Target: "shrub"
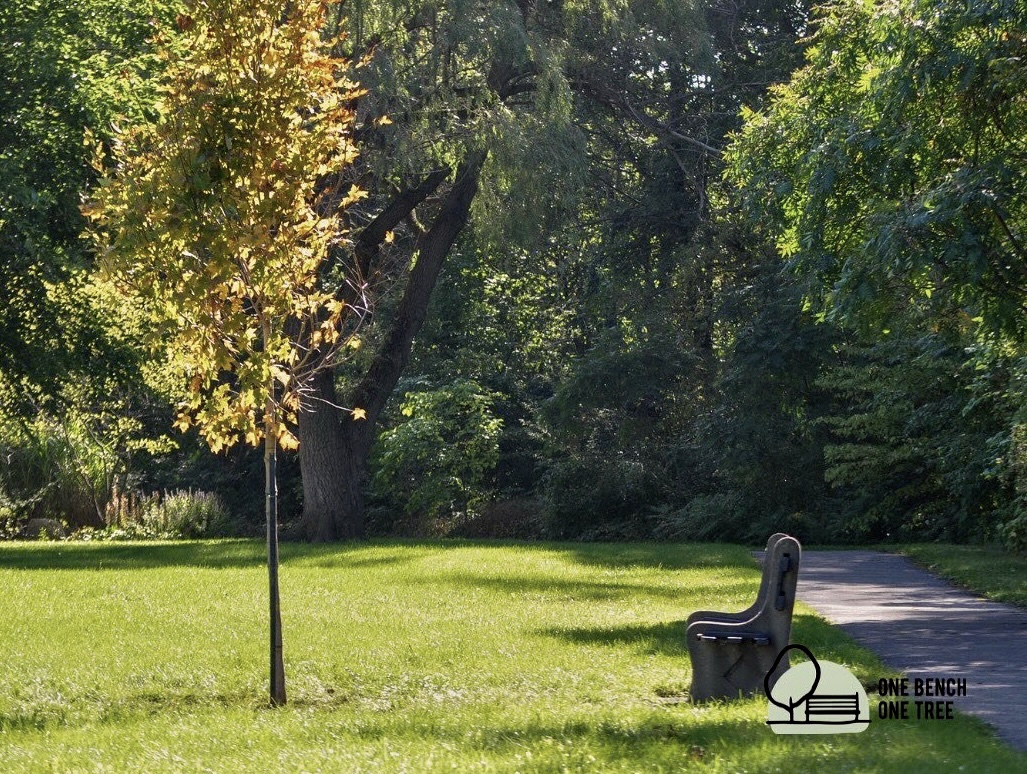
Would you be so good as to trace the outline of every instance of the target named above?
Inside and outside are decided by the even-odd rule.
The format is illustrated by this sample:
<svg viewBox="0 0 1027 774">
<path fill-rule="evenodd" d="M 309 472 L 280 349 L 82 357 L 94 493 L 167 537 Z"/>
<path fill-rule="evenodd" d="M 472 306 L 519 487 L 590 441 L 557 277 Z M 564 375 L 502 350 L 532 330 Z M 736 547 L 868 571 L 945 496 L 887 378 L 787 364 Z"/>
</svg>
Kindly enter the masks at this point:
<svg viewBox="0 0 1027 774">
<path fill-rule="evenodd" d="M 454 524 L 447 534 L 448 537 L 458 537 L 480 539 L 512 539 L 531 540 L 540 538 L 544 526 L 542 521 L 543 503 L 536 499 L 528 497 L 513 497 L 486 504 L 481 508 L 480 512 Z"/>
<path fill-rule="evenodd" d="M 215 493 L 187 490 L 178 490 L 149 501 L 143 513 L 143 523 L 171 536 L 186 538 L 197 538 L 206 536 L 225 535 L 229 530 L 231 519 L 222 499 Z"/>
<path fill-rule="evenodd" d="M 114 493 L 105 512 L 105 528 L 101 530 L 81 530 L 74 535 L 80 539 L 167 539 L 224 536 L 232 533 L 234 525 L 228 510 L 219 495 L 210 492 L 187 490 L 177 490 L 147 496 L 134 491 Z"/>
<path fill-rule="evenodd" d="M 695 496 L 685 507 L 677 508 L 661 507 L 654 510 L 654 535 L 661 539 L 681 541 L 707 541 L 740 540 L 745 529 L 740 523 L 744 505 L 742 496 L 735 490 Z"/>
<path fill-rule="evenodd" d="M 59 422 L 41 415 L 29 423 L 4 423 L 0 448 L 6 461 L 0 486 L 4 491 L 5 508 L 13 519 L 24 522 L 32 518 L 59 518 L 77 526 L 97 526 L 102 522 L 100 517 L 115 464 L 104 446 L 72 423 Z"/>
<path fill-rule="evenodd" d="M 397 424 L 381 433 L 372 452 L 371 465 L 372 470 L 371 491 L 374 497 L 410 517 L 432 520 L 462 515 L 484 501 L 488 493 L 487 482 L 499 459 L 499 439 L 502 423 L 493 413 L 493 395 L 474 381 L 458 380 L 433 390 L 406 392 L 400 408 L 402 419 Z"/>
<path fill-rule="evenodd" d="M 573 457 L 553 465 L 546 477 L 545 496 L 548 506 L 546 517 L 546 532 L 549 537 L 560 539 L 603 540 L 644 538 L 649 536 L 648 514 L 653 506 L 663 498 L 663 489 L 659 476 L 640 461 L 622 458 L 596 459 L 589 457 Z"/>
</svg>

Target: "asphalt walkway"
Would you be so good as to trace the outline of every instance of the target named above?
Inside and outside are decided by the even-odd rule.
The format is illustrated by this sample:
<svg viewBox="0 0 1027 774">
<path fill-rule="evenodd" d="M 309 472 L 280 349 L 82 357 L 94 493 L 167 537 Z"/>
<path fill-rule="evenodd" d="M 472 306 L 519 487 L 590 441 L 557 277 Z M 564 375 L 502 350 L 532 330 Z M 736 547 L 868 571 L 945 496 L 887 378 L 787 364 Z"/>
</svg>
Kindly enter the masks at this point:
<svg viewBox="0 0 1027 774">
<path fill-rule="evenodd" d="M 996 729 L 999 737 L 1017 749 L 1027 750 L 1027 610 L 980 599 L 922 570 L 907 559 L 897 555 L 866 551 L 803 551 L 797 597 L 878 655 L 888 665 L 911 677 L 967 678 L 967 696 L 952 699 L 957 710 L 979 717 Z M 871 707 L 876 707 L 877 694 L 870 693 Z"/>
</svg>

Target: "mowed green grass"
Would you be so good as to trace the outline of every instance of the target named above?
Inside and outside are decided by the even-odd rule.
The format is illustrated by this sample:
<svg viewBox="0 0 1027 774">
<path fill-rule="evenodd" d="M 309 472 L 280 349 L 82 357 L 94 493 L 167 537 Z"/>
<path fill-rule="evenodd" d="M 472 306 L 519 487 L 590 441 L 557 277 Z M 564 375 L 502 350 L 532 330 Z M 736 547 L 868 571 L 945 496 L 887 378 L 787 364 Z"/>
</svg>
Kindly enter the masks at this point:
<svg viewBox="0 0 1027 774">
<path fill-rule="evenodd" d="M 913 544 L 893 548 L 931 571 L 989 599 L 1027 607 L 1027 555 L 1014 553 L 995 545 L 983 545 L 977 546 L 942 544 Z"/>
<path fill-rule="evenodd" d="M 388 542 L 326 547 L 284 546 L 282 593 L 289 706 L 277 710 L 267 707 L 266 572 L 259 542 L 229 542 L 152 544 L 6 544 L 0 547 L 0 589 L 5 609 L 0 622 L 0 771 L 146 771 L 374 771 L 772 771 L 1010 771 L 1027 769 L 1027 757 L 998 744 L 984 726 L 966 717 L 947 723 L 875 721 L 864 734 L 821 737 L 778 737 L 765 726 L 766 700 L 694 705 L 682 700 L 691 679 L 682 621 L 696 608 L 738 610 L 752 602 L 760 574 L 746 549 L 731 546 L 608 545 Z M 865 683 L 887 674 L 872 656 L 802 608 L 798 610 L 793 635 L 822 658 L 848 664 Z"/>
</svg>

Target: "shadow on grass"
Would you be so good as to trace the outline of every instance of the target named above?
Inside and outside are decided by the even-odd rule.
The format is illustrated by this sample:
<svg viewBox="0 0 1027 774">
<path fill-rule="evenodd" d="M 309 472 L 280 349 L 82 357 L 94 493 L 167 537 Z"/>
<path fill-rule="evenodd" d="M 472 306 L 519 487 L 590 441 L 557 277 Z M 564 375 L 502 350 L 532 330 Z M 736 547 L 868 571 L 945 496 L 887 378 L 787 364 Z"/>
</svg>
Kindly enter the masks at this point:
<svg viewBox="0 0 1027 774">
<path fill-rule="evenodd" d="M 433 553 L 466 548 L 555 552 L 585 566 L 615 569 L 648 568 L 672 570 L 709 568 L 755 570 L 756 565 L 747 548 L 718 544 L 597 543 L 593 544 L 456 539 L 452 540 L 375 540 L 370 542 L 317 545 L 284 542 L 281 547 L 282 562 L 319 567 L 365 567 L 411 561 Z M 262 566 L 265 561 L 264 543 L 258 539 L 188 542 L 105 542 L 85 543 L 63 542 L 19 542 L 0 544 L 0 569 L 141 569 L 175 566 L 221 568 L 241 568 Z"/>
<path fill-rule="evenodd" d="M 688 656 L 685 638 L 685 620 L 649 625 L 640 624 L 601 628 L 571 627 L 555 627 L 539 630 L 534 633 L 559 639 L 573 644 L 584 645 L 599 645 L 613 647 L 631 647 L 644 654 L 656 654 L 676 656 Z"/>
<path fill-rule="evenodd" d="M 577 562 L 584 565 L 611 568 L 629 568 L 638 567 L 671 570 L 715 567 L 721 569 L 759 569 L 751 553 L 752 549 L 736 545 L 718 544 L 623 543 L 595 544 L 551 544 L 555 550 L 563 549 Z"/>
<path fill-rule="evenodd" d="M 31 570 L 75 570 L 146 569 L 177 566 L 221 568 L 259 567 L 265 560 L 262 543 L 240 540 L 219 542 L 143 543 L 126 543 L 108 542 L 86 543 L 49 542 L 33 543 L 15 543 L 0 546 L 0 568 Z"/>
<path fill-rule="evenodd" d="M 436 723 L 428 727 L 418 723 L 399 730 L 390 724 L 368 725 L 353 729 L 357 738 L 371 742 L 403 736 L 431 740 L 449 747 L 458 746 L 493 754 L 522 753 L 530 750 L 531 770 L 568 770 L 563 766 L 554 766 L 545 758 L 586 747 L 602 754 L 600 762 L 630 764 L 634 771 L 646 770 L 657 762 L 675 761 L 673 768 L 660 770 L 677 770 L 680 766 L 702 761 L 710 747 L 747 742 L 762 743 L 767 728 L 760 722 L 744 719 L 711 717 L 710 722 L 660 713 L 659 717 L 621 722 L 609 719 L 596 722 L 569 720 L 563 722 L 511 724 L 480 727 L 469 733 L 463 727 L 450 728 Z"/>
<path fill-rule="evenodd" d="M 793 623 L 790 640 L 808 647 L 818 659 L 831 661 L 847 666 L 865 686 L 876 686 L 878 678 L 889 675 L 895 671 L 886 667 L 872 652 L 861 646 L 841 629 L 814 615 L 797 613 L 793 616 Z"/>
<path fill-rule="evenodd" d="M 265 543 L 254 540 L 132 543 L 105 542 L 85 543 L 55 542 L 12 543 L 0 544 L 0 569 L 41 570 L 139 570 L 169 567 L 184 567 L 218 569 L 262 568 L 266 562 Z M 349 543 L 328 545 L 283 544 L 279 552 L 284 566 L 346 569 L 398 564 L 412 561 L 428 553 L 428 549 L 418 550 L 413 546 L 394 547 Z"/>
<path fill-rule="evenodd" d="M 471 718 L 389 712 L 365 713 L 343 704 L 315 708 L 299 707 L 304 727 L 327 721 L 333 744 L 343 744 L 369 762 L 387 763 L 386 770 L 405 770 L 429 749 L 459 754 L 465 763 L 483 761 L 498 770 L 564 771 L 569 770 L 682 771 L 712 767 L 719 771 L 873 771 L 878 772 L 1021 771 L 1027 757 L 997 743 L 982 725 L 961 717 L 950 724 L 918 723 L 914 721 L 873 722 L 864 734 L 839 734 L 826 738 L 775 735 L 764 723 L 763 701 L 712 703 L 699 708 L 687 704 L 652 709 L 640 715 L 612 707 L 600 717 L 583 716 L 572 710 L 548 712 L 528 720 L 511 717 Z M 127 720 L 171 710 L 214 724 L 226 708 L 248 709 L 255 723 L 259 717 L 292 713 L 292 708 L 272 709 L 255 705 L 254 697 L 219 697 L 210 704 L 153 702 L 153 707 L 132 709 L 125 715 L 112 711 L 102 722 L 121 726 Z M 308 747 L 316 759 L 318 740 L 297 735 L 296 748 Z M 47 743 L 57 753 L 65 742 L 49 726 Z M 136 739 L 150 728 L 126 726 L 126 736 Z M 187 740 L 196 724 L 189 723 L 183 735 Z M 383 747 L 390 758 L 379 757 Z"/>
<path fill-rule="evenodd" d="M 95 695 L 89 700 L 41 703 L 24 702 L 0 715 L 0 732 L 9 733 L 78 728 L 95 723 L 118 724 L 148 717 L 176 713 L 204 711 L 222 711 L 234 707 L 260 708 L 262 702 L 267 704 L 267 698 L 246 692 L 226 693 L 163 691 L 152 690 L 106 702 L 98 700 Z"/>
<path fill-rule="evenodd" d="M 585 600 L 590 601 L 610 601 L 631 598 L 652 597 L 683 601 L 688 597 L 707 594 L 722 597 L 746 594 L 750 592 L 755 596 L 757 586 L 750 580 L 740 580 L 729 582 L 722 580 L 708 584 L 690 585 L 686 588 L 676 584 L 659 584 L 640 580 L 636 582 L 578 580 L 559 578 L 543 573 L 530 576 L 522 575 L 499 576 L 466 572 L 448 572 L 442 577 L 424 578 L 417 581 L 423 584 L 437 585 L 443 583 L 468 588 L 486 588 L 512 595 L 536 596 L 547 595 L 565 601 Z"/>
<path fill-rule="evenodd" d="M 667 771 L 703 770 L 769 772 L 792 771 L 831 771 L 930 772 L 959 770 L 992 771 L 1021 770 L 1027 756 L 1000 745 L 985 730 L 964 718 L 949 726 L 902 721 L 875 723 L 863 734 L 835 734 L 826 739 L 774 734 L 764 723 L 763 702 L 755 718 L 750 705 L 711 704 L 698 711 L 686 704 L 641 718 L 608 718 L 592 722 L 580 720 L 499 724 L 467 730 L 465 726 L 418 722 L 401 725 L 388 721 L 353 728 L 354 736 L 368 744 L 402 739 L 427 740 L 436 748 L 475 750 L 490 757 L 499 770 L 518 767 L 539 771 L 592 770 Z"/>
<path fill-rule="evenodd" d="M 638 624 L 601 628 L 579 627 L 553 627 L 534 631 L 535 633 L 580 645 L 599 645 L 613 647 L 631 647 L 644 654 L 679 656 L 687 659 L 686 620 L 653 624 Z M 816 616 L 805 614 L 795 614 L 790 642 L 803 644 L 812 650 L 818 658 L 845 665 L 852 670 L 865 685 L 876 686 L 878 678 L 893 673 L 879 659 L 842 631 Z"/>
</svg>

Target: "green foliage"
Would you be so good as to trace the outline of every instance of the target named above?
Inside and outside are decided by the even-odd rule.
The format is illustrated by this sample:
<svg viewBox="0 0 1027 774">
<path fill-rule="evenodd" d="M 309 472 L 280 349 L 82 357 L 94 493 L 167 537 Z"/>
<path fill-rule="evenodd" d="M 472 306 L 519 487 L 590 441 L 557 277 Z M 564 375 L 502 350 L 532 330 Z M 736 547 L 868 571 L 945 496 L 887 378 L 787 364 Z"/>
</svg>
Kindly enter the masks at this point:
<svg viewBox="0 0 1027 774">
<path fill-rule="evenodd" d="M 304 26 L 277 25 L 279 5 L 220 0 L 182 9 L 145 0 L 67 4 L 40 0 L 0 9 L 0 67 L 11 87 L 0 92 L 0 288 L 10 302 L 0 312 L 0 444 L 10 460 L 0 488 L 0 516 L 14 524 L 36 514 L 95 524 L 118 491 L 193 488 L 217 492 L 244 523 L 259 509 L 258 457 L 242 448 L 213 461 L 190 430 L 172 451 L 162 432 L 177 404 L 180 428 L 198 422 L 218 449 L 239 437 L 258 441 L 268 385 L 285 420 L 299 407 L 310 344 L 354 345 L 338 386 L 357 388 L 402 306 L 410 272 L 442 212 L 452 171 L 473 154 L 486 158 L 469 226 L 459 233 L 412 353 L 406 400 L 375 447 L 370 486 L 384 529 L 424 529 L 421 518 L 456 525 L 491 498 L 546 498 L 546 525 L 551 535 L 730 539 L 758 542 L 780 528 L 816 541 L 1001 537 L 1015 547 L 1027 542 L 1027 459 L 1023 333 L 1024 264 L 1024 1 L 992 0 L 970 5 L 841 1 L 825 9 L 807 42 L 805 5 L 756 0 L 712 7 L 684 3 L 360 2 L 339 4 Z M 87 274 L 90 245 L 80 239 L 79 193 L 99 173 L 103 260 L 132 303 Z M 340 63 L 321 58 L 323 42 L 362 65 L 347 71 L 370 93 L 335 93 Z M 368 224 L 423 183 L 430 191 L 379 237 Z M 365 293 L 377 303 L 358 341 L 343 321 Z M 722 148 L 744 105 L 754 109 L 727 155 L 728 185 L 718 189 Z M 90 125 L 111 163 L 91 172 L 80 139 Z M 139 357 L 144 338 L 172 355 L 155 364 Z M 808 64 L 766 98 L 766 83 L 785 81 L 805 50 Z M 296 465 L 292 468 L 282 494 L 296 501 Z M 303 75 L 283 76 L 302 48 Z M 862 338 L 837 323 L 861 322 Z"/>
<path fill-rule="evenodd" d="M 55 518 L 76 526 L 97 526 L 103 523 L 105 511 L 118 484 L 134 473 L 142 459 L 169 449 L 170 443 L 166 438 L 154 435 L 140 406 L 125 395 L 112 394 L 100 402 L 85 389 L 76 391 L 69 386 L 63 392 L 64 405 L 60 413 L 40 412 L 31 419 L 5 418 L 0 424 L 0 452 L 8 462 L 0 476 L 0 491 L 4 492 L 13 517 L 22 521 L 31 518 Z"/>
<path fill-rule="evenodd" d="M 146 42 L 156 22 L 173 16 L 176 0 L 85 0 L 71 4 L 57 0 L 5 3 L 0 9 L 0 170 L 0 296 L 6 299 L 0 309 L 0 378 L 4 383 L 4 409 L 30 413 L 32 404 L 65 382 L 97 372 L 89 356 L 103 348 L 102 329 L 91 316 L 97 311 L 83 301 L 82 272 L 89 266 L 89 256 L 78 236 L 84 222 L 78 211 L 80 193 L 91 177 L 82 140 L 83 127 L 93 125 L 104 138 L 118 115 L 140 117 L 153 97 L 140 77 L 154 64 Z"/>
<path fill-rule="evenodd" d="M 825 450 L 826 480 L 850 499 L 851 509 L 840 511 L 839 529 L 851 539 L 912 536 L 963 540 L 1005 532 L 1015 542 L 1023 509 L 1017 432 L 1021 390 L 1018 386 L 1027 276 L 1022 232 L 1027 224 L 1023 170 L 1027 164 L 1021 137 L 1027 129 L 1023 58 L 1027 4 L 1019 0 L 940 5 L 920 0 L 884 3 L 843 0 L 821 9 L 804 68 L 775 90 L 766 109 L 750 113 L 728 152 L 728 174 L 752 223 L 770 234 L 801 279 L 810 309 L 828 318 L 859 325 L 865 335 L 863 347 L 843 350 L 843 362 L 820 381 L 838 403 L 827 423 L 835 438 Z"/>
<path fill-rule="evenodd" d="M 455 376 L 471 380 L 502 397 L 494 402 L 494 415 L 503 421 L 499 442 L 500 454 L 494 475 L 494 486 L 505 495 L 516 497 L 533 494 L 546 463 L 544 431 L 537 420 L 540 403 L 552 394 L 553 384 L 570 373 L 575 351 L 574 334 L 578 312 L 567 300 L 565 262 L 558 256 L 512 248 L 504 252 L 491 253 L 476 239 L 452 256 L 433 298 L 428 320 L 414 347 L 410 371 L 423 376 L 429 383 L 445 383 Z"/>
<path fill-rule="evenodd" d="M 505 249 L 512 242 L 536 244 L 574 198 L 585 165 L 583 136 L 571 120 L 572 98 L 564 54 L 567 42 L 562 29 L 563 9 L 542 4 L 528 5 L 507 0 L 493 3 L 419 1 L 399 4 L 380 0 L 347 3 L 338 28 L 349 33 L 341 45 L 354 60 L 366 56 L 368 64 L 355 74 L 372 97 L 363 101 L 362 161 L 376 182 L 368 188 L 372 197 L 391 193 L 431 169 L 453 169 L 469 148 L 488 148 L 489 158 L 473 210 L 478 229 L 495 237 L 492 243 Z"/>
<path fill-rule="evenodd" d="M 1021 512 L 1017 514 L 1007 521 L 1000 525 L 998 534 L 1006 546 L 1011 550 L 1022 552 L 1027 551 L 1027 514 Z"/>
<path fill-rule="evenodd" d="M 542 408 L 542 422 L 551 461 L 541 484 L 548 504 L 548 533 L 556 538 L 595 539 L 645 536 L 648 530 L 647 513 L 671 495 L 678 481 L 676 466 L 674 457 L 675 435 L 686 428 L 692 409 L 683 397 L 701 385 L 706 375 L 702 361 L 684 344 L 677 331 L 652 318 L 643 323 L 624 319 L 576 361 L 573 369 Z"/>
<path fill-rule="evenodd" d="M 664 483 L 649 461 L 615 452 L 608 457 L 596 455 L 578 455 L 550 465 L 543 484 L 547 505 L 545 534 L 554 539 L 597 540 L 638 539 L 648 537 L 648 527 L 644 515 L 664 497 Z"/>
<path fill-rule="evenodd" d="M 833 439 L 825 449 L 826 479 L 847 497 L 851 509 L 843 514 L 844 533 L 852 540 L 915 539 L 970 541 L 997 537 L 995 525 L 1005 519 L 1012 503 L 1011 474 L 1002 458 L 1009 452 L 1006 433 L 1013 416 L 1006 394 L 1009 365 L 981 351 L 968 360 L 965 343 L 935 334 L 918 337 L 895 335 L 869 347 L 847 349 L 847 363 L 829 371 L 820 383 L 839 395 L 844 412 L 825 418 Z"/>
<path fill-rule="evenodd" d="M 724 305 L 718 322 L 729 332 L 710 403 L 697 422 L 697 440 L 712 479 L 700 492 L 714 495 L 704 507 L 713 507 L 723 527 L 712 534 L 757 543 L 775 531 L 786 531 L 807 542 L 836 538 L 827 515 L 838 508 L 825 484 L 823 451 L 827 434 L 819 422 L 835 405 L 834 397 L 818 384 L 818 379 L 833 363 L 844 335 L 832 325 L 819 325 L 801 306 L 801 287 L 764 251 L 753 249 L 747 255 L 761 264 L 744 268 L 723 294 Z M 760 246 L 755 234 L 749 240 Z"/>
<path fill-rule="evenodd" d="M 413 354 L 412 369 L 438 381 L 454 373 L 504 391 L 510 400 L 548 388 L 549 381 L 568 370 L 566 360 L 572 353 L 571 339 L 576 311 L 567 304 L 564 271 L 567 263 L 556 257 L 508 246 L 501 252 L 491 252 L 476 238 L 466 248 L 456 252 L 448 263 L 442 281 L 433 296 L 431 311 Z"/>
<path fill-rule="evenodd" d="M 832 312 L 871 323 L 893 319 L 912 303 L 925 303 L 937 318 L 959 313 L 983 318 L 992 329 L 1018 334 L 1024 331 L 1024 289 L 1027 285 L 1022 234 L 1027 223 L 1024 169 L 1027 159 L 1021 138 L 1027 128 L 1023 30 L 1027 20 L 1027 4 L 1020 0 L 990 0 L 969 4 L 939 4 L 925 0 L 879 3 L 845 0 L 822 10 L 807 58 L 807 66 L 777 91 L 765 112 L 750 114 L 729 155 L 730 176 L 742 187 L 747 209 L 776 235 L 781 252 L 814 281 L 810 291 Z"/>
<path fill-rule="evenodd" d="M 77 526 L 100 524 L 115 481 L 135 483 L 146 474 L 153 457 L 173 450 L 163 431 L 172 415 L 159 394 L 163 385 L 142 376 L 150 370 L 142 354 L 138 315 L 104 283 L 89 275 L 94 257 L 79 233 L 86 222 L 78 210 L 84 188 L 97 177 L 88 164 L 90 150 L 82 145 L 84 127 L 92 126 L 100 140 L 108 143 L 117 125 L 152 117 L 155 98 L 151 78 L 159 64 L 149 40 L 158 28 L 166 29 L 178 9 L 177 1 L 132 0 L 68 3 L 41 0 L 0 6 L 0 116 L 0 294 L 6 299 L 0 312 L 0 444 L 9 463 L 2 472 L 5 497 L 20 521 L 45 514 Z"/>
<path fill-rule="evenodd" d="M 372 453 L 372 489 L 377 496 L 399 507 L 406 514 L 430 519 L 458 516 L 478 508 L 487 494 L 487 486 L 497 464 L 502 421 L 495 416 L 493 406 L 496 397 L 471 380 L 457 380 L 433 390 L 411 390 L 405 393 L 400 408 L 401 420 L 380 435 Z"/>
<path fill-rule="evenodd" d="M 1006 362 L 999 361 L 998 366 L 1005 365 L 1005 370 L 994 367 L 996 358 L 980 356 L 977 360 L 977 393 L 1001 401 L 1006 407 L 1007 420 L 1002 431 L 991 438 L 988 447 L 993 456 L 993 464 L 987 473 L 1009 494 L 997 509 L 998 520 L 997 535 L 1011 551 L 1027 552 L 1027 425 L 1024 418 L 1025 397 L 1024 388 L 1027 383 L 1027 359 L 1021 356 Z"/>
</svg>

